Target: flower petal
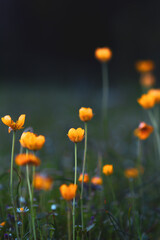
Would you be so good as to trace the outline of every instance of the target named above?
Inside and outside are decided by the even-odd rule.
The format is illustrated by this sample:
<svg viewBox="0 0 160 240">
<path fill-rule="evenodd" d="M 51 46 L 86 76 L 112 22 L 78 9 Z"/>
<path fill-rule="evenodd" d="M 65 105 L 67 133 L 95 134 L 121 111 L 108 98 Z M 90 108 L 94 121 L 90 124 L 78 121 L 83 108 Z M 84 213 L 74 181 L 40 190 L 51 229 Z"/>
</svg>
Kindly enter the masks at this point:
<svg viewBox="0 0 160 240">
<path fill-rule="evenodd" d="M 20 115 L 20 116 L 17 121 L 16 123 L 17 129 L 21 129 L 24 124 L 26 115 L 24 114 Z"/>
<path fill-rule="evenodd" d="M 1 118 L 1 119 L 4 124 L 10 127 L 11 123 L 12 123 L 12 119 L 11 119 L 10 115 L 7 115 Z"/>
</svg>

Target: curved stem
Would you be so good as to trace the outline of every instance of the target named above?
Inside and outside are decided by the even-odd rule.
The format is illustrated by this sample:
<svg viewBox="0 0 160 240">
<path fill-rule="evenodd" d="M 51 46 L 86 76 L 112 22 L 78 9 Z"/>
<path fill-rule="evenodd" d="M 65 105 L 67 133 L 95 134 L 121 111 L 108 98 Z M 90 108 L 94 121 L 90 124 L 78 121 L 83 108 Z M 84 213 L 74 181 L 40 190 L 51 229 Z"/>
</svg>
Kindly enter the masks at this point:
<svg viewBox="0 0 160 240">
<path fill-rule="evenodd" d="M 76 184 L 77 176 L 77 143 L 75 143 L 75 171 L 74 180 L 74 184 Z M 75 197 L 73 200 L 73 213 L 72 211 L 73 219 L 73 240 L 75 240 Z"/>
<path fill-rule="evenodd" d="M 80 197 L 81 203 L 81 219 L 82 227 L 82 231 L 84 230 L 84 226 L 83 211 L 83 192 L 84 180 L 85 168 L 86 162 L 87 146 L 87 122 L 85 122 L 85 139 L 84 154 L 83 164 L 82 171 L 82 176 L 81 189 L 81 193 Z"/>
</svg>

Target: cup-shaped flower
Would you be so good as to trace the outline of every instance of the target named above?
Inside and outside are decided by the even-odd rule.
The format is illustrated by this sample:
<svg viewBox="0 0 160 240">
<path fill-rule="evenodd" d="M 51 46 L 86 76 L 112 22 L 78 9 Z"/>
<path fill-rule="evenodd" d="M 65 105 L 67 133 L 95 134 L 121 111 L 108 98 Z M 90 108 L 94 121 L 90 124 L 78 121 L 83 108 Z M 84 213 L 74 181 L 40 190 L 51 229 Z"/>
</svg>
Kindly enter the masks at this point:
<svg viewBox="0 0 160 240">
<path fill-rule="evenodd" d="M 155 97 L 154 99 L 153 95 L 149 94 L 143 94 L 137 101 L 144 109 L 148 109 L 154 107 L 155 103 Z"/>
<path fill-rule="evenodd" d="M 45 142 L 45 137 L 42 135 L 37 136 L 37 135 L 31 132 L 23 132 L 20 139 L 20 144 L 21 142 L 22 147 L 26 148 L 30 150 L 40 150 L 43 146 Z"/>
<path fill-rule="evenodd" d="M 160 89 L 151 89 L 148 91 L 148 95 L 152 97 L 154 99 L 155 103 L 160 103 Z"/>
<path fill-rule="evenodd" d="M 62 197 L 66 200 L 69 201 L 73 199 L 74 197 L 75 199 L 77 189 L 77 185 L 75 184 L 71 184 L 67 186 L 68 185 L 64 184 L 62 185 L 61 185 L 59 189 Z"/>
<path fill-rule="evenodd" d="M 154 70 L 155 66 L 154 62 L 151 60 L 143 60 L 141 61 L 137 61 L 135 65 L 137 71 L 139 72 L 146 73 L 144 72 L 149 72 L 153 70 Z"/>
<path fill-rule="evenodd" d="M 113 173 L 113 165 L 107 164 L 108 165 L 104 165 L 103 168 L 103 173 L 106 175 L 112 175 Z"/>
<path fill-rule="evenodd" d="M 154 85 L 155 85 L 156 80 L 153 74 L 149 73 L 146 73 L 142 75 L 140 79 L 140 84 L 144 87 L 149 88 L 153 86 Z"/>
<path fill-rule="evenodd" d="M 91 179 L 91 183 L 95 185 L 102 185 L 103 181 L 101 177 L 96 176 Z"/>
<path fill-rule="evenodd" d="M 136 168 L 129 168 L 125 170 L 124 174 L 126 178 L 137 178 L 139 174 L 139 170 Z"/>
<path fill-rule="evenodd" d="M 22 129 L 25 122 L 25 116 L 27 115 L 24 114 L 20 115 L 20 116 L 16 122 L 14 122 L 10 116 L 11 115 L 7 115 L 1 118 L 2 122 L 9 127 L 8 130 L 9 134 L 12 130 L 14 131 Z"/>
<path fill-rule="evenodd" d="M 79 128 L 76 129 L 72 128 L 68 131 L 68 136 L 71 141 L 75 143 L 80 142 L 83 140 L 85 131 L 83 130 L 85 129 Z"/>
<path fill-rule="evenodd" d="M 46 191 L 51 190 L 53 184 L 53 180 L 52 178 L 47 176 L 43 174 L 35 174 L 33 181 L 33 185 L 35 189 L 40 190 L 42 190 Z"/>
<path fill-rule="evenodd" d="M 89 181 L 89 177 L 87 173 L 85 173 L 84 176 L 84 183 L 88 183 Z M 83 175 L 81 173 L 78 180 L 81 184 L 83 177 Z"/>
<path fill-rule="evenodd" d="M 4 227 L 6 223 L 5 221 L 1 223 L 0 222 L 0 227 Z"/>
<path fill-rule="evenodd" d="M 154 128 L 152 126 L 148 125 L 144 122 L 141 122 L 138 127 L 138 129 L 137 127 L 134 131 L 134 135 L 140 139 L 140 140 L 144 140 L 148 138 L 153 131 Z"/>
<path fill-rule="evenodd" d="M 110 48 L 106 47 L 101 47 L 103 48 L 97 48 L 95 51 L 95 58 L 101 62 L 107 62 L 111 59 L 112 55 L 112 50 L 111 52 Z"/>
<path fill-rule="evenodd" d="M 39 166 L 40 164 L 40 159 L 36 156 L 35 155 L 30 153 L 28 154 L 22 153 L 24 154 L 18 154 L 15 159 L 15 163 L 20 166 L 23 166 L 28 164 L 29 165 Z"/>
<path fill-rule="evenodd" d="M 79 110 L 79 116 L 80 120 L 85 122 L 90 121 L 93 117 L 93 113 L 91 108 L 89 108 L 81 107 Z"/>
</svg>

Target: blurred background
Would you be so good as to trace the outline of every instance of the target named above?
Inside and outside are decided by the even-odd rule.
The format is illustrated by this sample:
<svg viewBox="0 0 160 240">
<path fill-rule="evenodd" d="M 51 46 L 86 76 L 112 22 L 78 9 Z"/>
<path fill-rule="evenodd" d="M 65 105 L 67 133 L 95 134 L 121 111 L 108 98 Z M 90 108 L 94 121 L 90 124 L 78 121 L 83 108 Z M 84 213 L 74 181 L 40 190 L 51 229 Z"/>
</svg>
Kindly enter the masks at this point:
<svg viewBox="0 0 160 240">
<path fill-rule="evenodd" d="M 138 76 L 134 68 L 134 64 L 137 59 L 150 59 L 154 60 L 157 67 L 155 72 L 158 79 L 160 74 L 159 68 L 160 38 L 160 33 L 159 29 L 160 23 L 160 14 L 159 16 L 160 3 L 158 0 L 150 1 L 141 0 L 129 1 L 125 0 L 105 1 L 85 1 L 61 0 L 57 1 L 49 0 L 29 0 L 19 1 L 8 0 L 0 2 L 0 29 L 1 33 L 0 44 L 0 71 L 1 83 L 14 81 L 14 85 L 18 83 L 32 82 L 32 84 L 48 83 L 63 84 L 67 85 L 71 83 L 75 85 L 79 85 L 83 84 L 93 86 L 101 85 L 101 70 L 98 63 L 94 58 L 94 52 L 95 48 L 103 46 L 109 46 L 113 52 L 113 57 L 110 63 L 110 83 L 113 84 L 135 81 Z"/>
</svg>

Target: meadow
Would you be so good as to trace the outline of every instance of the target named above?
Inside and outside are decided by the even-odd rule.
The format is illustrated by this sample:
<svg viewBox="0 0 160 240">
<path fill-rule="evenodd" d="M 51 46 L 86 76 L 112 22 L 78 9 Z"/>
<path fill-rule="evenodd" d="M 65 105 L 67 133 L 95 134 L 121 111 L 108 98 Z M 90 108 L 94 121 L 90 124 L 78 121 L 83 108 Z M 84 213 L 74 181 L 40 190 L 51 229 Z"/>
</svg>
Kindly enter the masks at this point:
<svg viewBox="0 0 160 240">
<path fill-rule="evenodd" d="M 109 93 L 107 106 L 102 100 L 104 93 L 101 88 L 85 87 L 87 88 L 71 86 L 64 88 L 52 85 L 27 87 L 2 86 L 0 92 L 0 102 L 2 122 L 0 128 L 1 133 L 0 148 L 0 194 L 0 239 L 53 239 L 58 240 L 69 239 L 99 240 L 134 239 L 147 240 L 151 239 L 158 240 L 160 235 L 160 209 L 159 205 L 160 197 L 159 183 L 160 179 L 159 172 L 160 165 L 158 108 L 159 104 L 159 93 L 147 95 L 145 101 L 138 104 L 137 100 L 143 92 L 147 93 L 152 86 L 144 88 L 137 77 L 137 82 L 132 85 L 130 83 L 120 84 L 116 87 L 106 87 Z M 79 116 L 79 110 L 83 107 L 92 109 L 93 114 L 89 120 L 82 120 Z M 15 122 L 21 114 L 25 114 L 25 119 L 22 126 L 14 125 L 9 126 L 10 120 L 4 116 L 10 115 Z M 75 132 L 70 138 L 69 128 L 81 128 L 86 131 L 78 139 Z M 85 159 L 86 163 L 84 171 L 87 175 L 86 182 L 84 177 L 79 181 Z M 45 143 L 36 139 L 37 135 L 45 136 Z M 69 189 L 69 185 L 76 182 L 77 187 Z M 29 136 L 22 139 L 22 134 L 29 132 Z M 144 122 L 148 124 L 141 128 L 139 124 Z M 154 128 L 148 133 L 148 126 Z M 15 146 L 13 146 L 13 136 L 15 136 Z M 12 130 L 9 134 L 7 125 Z M 77 157 L 77 167 L 74 165 Z M 102 112 L 107 109 L 106 115 Z M 31 137 L 32 133 L 38 134 Z M 36 173 L 39 178 L 35 179 Z M 136 132 L 135 128 L 141 131 Z"/>
</svg>

